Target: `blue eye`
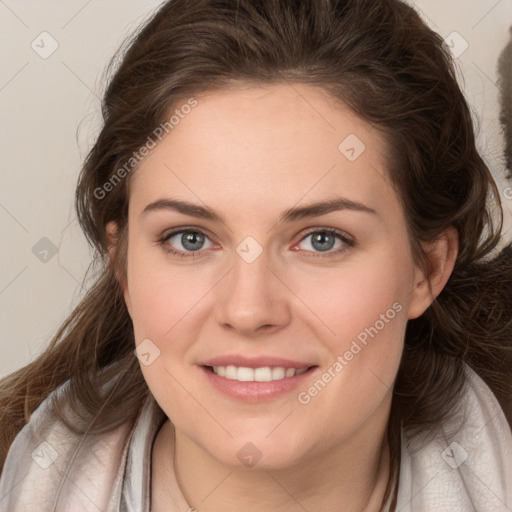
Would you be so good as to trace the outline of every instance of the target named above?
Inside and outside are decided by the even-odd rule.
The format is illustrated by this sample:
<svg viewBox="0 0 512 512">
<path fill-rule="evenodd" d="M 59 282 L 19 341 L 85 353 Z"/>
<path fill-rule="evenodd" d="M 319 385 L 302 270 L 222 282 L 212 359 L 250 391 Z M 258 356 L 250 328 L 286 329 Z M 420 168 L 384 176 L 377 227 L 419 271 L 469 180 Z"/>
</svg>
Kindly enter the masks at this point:
<svg viewBox="0 0 512 512">
<path fill-rule="evenodd" d="M 213 247 L 213 243 L 205 232 L 197 228 L 191 229 L 186 229 L 182 228 L 163 236 L 158 242 L 166 252 L 181 257 L 200 257 L 204 249 L 208 249 Z M 355 246 L 355 241 L 350 238 L 341 231 L 331 228 L 318 228 L 309 232 L 300 240 L 299 245 L 309 239 L 306 245 L 306 247 L 302 249 L 312 257 L 328 257 L 335 256 L 343 252 L 349 248 Z"/>
<path fill-rule="evenodd" d="M 355 245 L 354 241 L 348 238 L 343 232 L 333 229 L 328 229 L 324 228 L 311 231 L 302 238 L 300 242 L 301 243 L 309 239 L 306 249 L 308 252 L 325 253 L 325 256 L 331 256 L 339 253 Z M 316 254 L 313 256 L 322 256 L 322 254 Z"/>
<path fill-rule="evenodd" d="M 164 236 L 159 242 L 164 248 L 168 252 L 185 257 L 190 256 L 194 257 L 195 253 L 211 246 L 204 247 L 205 241 L 209 240 L 206 234 L 200 230 L 194 229 L 183 229 L 179 231 L 175 231 Z"/>
</svg>

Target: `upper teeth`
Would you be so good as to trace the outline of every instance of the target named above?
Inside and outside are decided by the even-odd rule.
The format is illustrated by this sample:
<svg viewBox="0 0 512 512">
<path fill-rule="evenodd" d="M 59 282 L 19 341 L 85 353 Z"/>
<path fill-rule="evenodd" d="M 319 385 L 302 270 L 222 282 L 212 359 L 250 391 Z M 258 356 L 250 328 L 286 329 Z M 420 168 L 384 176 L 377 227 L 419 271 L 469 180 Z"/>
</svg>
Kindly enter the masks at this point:
<svg viewBox="0 0 512 512">
<path fill-rule="evenodd" d="M 267 382 L 268 381 L 279 380 L 301 374 L 307 371 L 308 368 L 303 368 L 298 370 L 294 368 L 274 367 L 262 367 L 258 368 L 238 367 L 231 365 L 226 366 L 216 366 L 212 367 L 214 372 L 218 375 L 232 380 L 245 381 Z"/>
</svg>

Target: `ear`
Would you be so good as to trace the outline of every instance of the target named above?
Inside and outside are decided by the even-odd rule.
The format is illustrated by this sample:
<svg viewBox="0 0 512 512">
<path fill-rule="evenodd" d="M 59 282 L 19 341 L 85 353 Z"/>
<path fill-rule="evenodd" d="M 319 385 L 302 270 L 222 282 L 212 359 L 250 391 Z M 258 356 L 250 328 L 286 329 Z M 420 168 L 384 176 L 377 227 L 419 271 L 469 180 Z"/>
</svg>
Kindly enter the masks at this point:
<svg viewBox="0 0 512 512">
<path fill-rule="evenodd" d="M 117 229 L 118 229 L 116 221 L 109 221 L 106 226 L 106 232 L 108 243 L 108 249 L 110 257 L 110 263 L 113 264 L 115 253 L 117 246 Z"/>
<path fill-rule="evenodd" d="M 106 226 L 106 232 L 108 243 L 108 247 L 110 264 L 114 267 L 114 260 L 117 248 L 118 248 L 118 227 L 116 221 L 109 221 Z M 128 310 L 131 316 L 131 302 L 127 284 L 124 278 L 123 280 L 116 271 L 116 276 L 119 283 L 123 291 L 124 295 L 125 302 Z"/>
<path fill-rule="evenodd" d="M 427 257 L 428 265 L 428 271 L 426 272 L 418 266 L 415 267 L 413 287 L 411 301 L 408 313 L 408 318 L 413 319 L 422 315 L 430 305 L 435 298 L 439 295 L 446 284 L 453 270 L 458 253 L 459 243 L 458 233 L 456 229 L 451 226 L 444 231 L 436 240 L 428 244 L 424 244 L 423 248 Z"/>
</svg>

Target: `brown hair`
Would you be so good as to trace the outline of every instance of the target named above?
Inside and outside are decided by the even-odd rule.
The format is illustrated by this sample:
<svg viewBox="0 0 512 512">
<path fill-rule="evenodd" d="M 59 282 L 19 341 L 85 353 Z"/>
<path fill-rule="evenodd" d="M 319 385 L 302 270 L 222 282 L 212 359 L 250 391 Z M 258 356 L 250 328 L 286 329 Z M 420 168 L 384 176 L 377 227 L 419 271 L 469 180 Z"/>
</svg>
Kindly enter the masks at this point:
<svg viewBox="0 0 512 512">
<path fill-rule="evenodd" d="M 505 138 L 505 160 L 508 171 L 507 178 L 512 178 L 512 25 L 509 30 L 509 41 L 501 53 L 498 60 L 498 82 L 500 93 L 500 101 L 501 107 L 500 116 L 500 120 Z"/>
<path fill-rule="evenodd" d="M 0 381 L 0 464 L 4 461 L 11 442 L 39 404 L 57 387 L 69 379 L 66 398 L 78 414 L 95 418 L 93 429 L 104 431 L 134 419 L 149 391 L 136 358 L 133 328 L 118 279 L 125 279 L 128 198 L 132 171 L 100 199 L 97 193 L 147 140 L 154 129 L 167 119 L 182 98 L 243 83 L 302 83 L 320 87 L 381 131 L 389 144 L 388 164 L 390 177 L 401 200 L 408 225 L 412 250 L 417 261 L 427 264 L 420 243 L 434 240 L 448 225 L 457 228 L 461 248 L 448 283 L 424 314 L 407 325 L 404 353 L 395 385 L 391 418 L 394 429 L 402 423 L 405 428 L 426 431 L 437 426 L 460 399 L 465 381 L 462 360 L 469 364 L 490 386 L 512 423 L 512 263 L 508 252 L 497 253 L 502 223 L 500 196 L 490 173 L 476 149 L 471 116 L 456 80 L 453 63 L 441 37 L 428 28 L 412 8 L 398 0 L 174 0 L 164 3 L 109 65 L 112 75 L 102 103 L 104 125 L 83 166 L 76 191 L 76 207 L 80 224 L 95 251 L 99 267 L 97 281 L 53 338 L 48 348 L 34 361 Z M 105 225 L 111 220 L 118 224 L 119 246 L 112 264 L 109 259 Z M 110 382 L 108 394 L 103 385 Z"/>
</svg>

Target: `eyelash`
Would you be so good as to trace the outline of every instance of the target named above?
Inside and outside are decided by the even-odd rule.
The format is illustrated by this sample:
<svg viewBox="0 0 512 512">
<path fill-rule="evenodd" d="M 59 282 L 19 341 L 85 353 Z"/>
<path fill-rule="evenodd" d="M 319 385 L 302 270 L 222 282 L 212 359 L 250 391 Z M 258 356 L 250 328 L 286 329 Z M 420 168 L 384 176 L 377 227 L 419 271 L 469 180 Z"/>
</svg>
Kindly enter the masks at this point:
<svg viewBox="0 0 512 512">
<path fill-rule="evenodd" d="M 355 247 L 356 241 L 350 238 L 343 232 L 334 228 L 314 228 L 309 231 L 300 239 L 298 243 L 302 242 L 309 236 L 316 233 L 320 233 L 329 234 L 337 237 L 344 243 L 346 247 L 336 250 L 331 252 L 327 251 L 323 253 L 319 251 L 314 251 L 314 254 L 309 254 L 305 257 L 322 258 L 328 258 L 337 256 L 351 248 Z M 204 235 L 207 239 L 211 238 L 202 230 L 198 228 L 181 228 L 165 234 L 162 238 L 156 241 L 163 249 L 166 253 L 185 258 L 194 258 L 204 250 L 185 252 L 173 249 L 172 247 L 167 244 L 168 240 L 177 234 L 186 233 L 198 233 Z M 313 251 L 305 251 L 309 253 Z"/>
</svg>

